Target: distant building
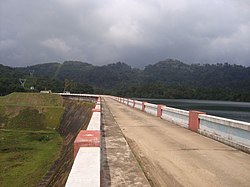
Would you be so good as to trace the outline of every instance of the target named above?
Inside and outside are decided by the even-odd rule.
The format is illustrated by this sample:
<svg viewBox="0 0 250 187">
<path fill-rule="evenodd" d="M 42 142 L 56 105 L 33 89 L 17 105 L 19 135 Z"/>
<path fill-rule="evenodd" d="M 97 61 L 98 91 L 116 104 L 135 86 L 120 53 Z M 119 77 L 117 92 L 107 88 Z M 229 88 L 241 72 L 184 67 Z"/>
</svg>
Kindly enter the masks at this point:
<svg viewBox="0 0 250 187">
<path fill-rule="evenodd" d="M 40 93 L 52 93 L 52 91 L 50 90 L 44 90 L 40 91 Z"/>
</svg>

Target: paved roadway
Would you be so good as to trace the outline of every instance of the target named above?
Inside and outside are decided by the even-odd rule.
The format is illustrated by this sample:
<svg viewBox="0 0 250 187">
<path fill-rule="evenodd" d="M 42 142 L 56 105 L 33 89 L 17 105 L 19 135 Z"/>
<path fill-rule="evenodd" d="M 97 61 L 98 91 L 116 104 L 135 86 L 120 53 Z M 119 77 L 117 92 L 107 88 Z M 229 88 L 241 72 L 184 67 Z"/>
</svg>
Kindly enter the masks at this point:
<svg viewBox="0 0 250 187">
<path fill-rule="evenodd" d="M 131 108 L 108 97 L 103 97 L 107 106 L 112 114 L 114 119 L 120 128 L 148 180 L 152 186 L 219 186 L 250 186 L 250 155 L 186 129 L 172 124 L 164 120 L 147 114 L 141 111 Z"/>
</svg>

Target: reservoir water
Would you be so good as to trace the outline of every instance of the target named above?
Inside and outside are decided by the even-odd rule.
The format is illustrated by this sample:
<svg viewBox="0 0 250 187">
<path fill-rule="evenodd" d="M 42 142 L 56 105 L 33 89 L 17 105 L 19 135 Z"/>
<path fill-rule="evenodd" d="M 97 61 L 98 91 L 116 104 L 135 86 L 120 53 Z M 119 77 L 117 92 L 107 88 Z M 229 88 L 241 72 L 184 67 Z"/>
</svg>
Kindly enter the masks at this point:
<svg viewBox="0 0 250 187">
<path fill-rule="evenodd" d="M 187 110 L 196 110 L 206 112 L 207 114 L 226 118 L 238 120 L 248 122 L 250 122 L 250 102 L 241 102 L 221 101 L 197 100 L 183 99 L 151 99 L 137 98 L 137 100 L 144 101 L 156 104 L 162 104 L 171 107 Z"/>
</svg>

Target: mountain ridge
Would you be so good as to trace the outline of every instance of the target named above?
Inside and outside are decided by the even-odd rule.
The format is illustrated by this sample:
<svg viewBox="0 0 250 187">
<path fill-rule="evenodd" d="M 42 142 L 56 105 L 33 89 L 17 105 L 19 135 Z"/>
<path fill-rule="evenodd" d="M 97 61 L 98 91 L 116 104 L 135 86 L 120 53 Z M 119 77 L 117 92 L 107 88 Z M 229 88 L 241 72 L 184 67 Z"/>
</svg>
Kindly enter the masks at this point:
<svg viewBox="0 0 250 187">
<path fill-rule="evenodd" d="M 246 100 L 237 95 L 244 93 L 244 98 L 248 98 L 250 87 L 250 67 L 245 67 L 241 65 L 231 65 L 227 63 L 221 64 L 187 64 L 175 59 L 168 59 L 152 64 L 148 65 L 143 69 L 132 68 L 131 66 L 123 62 L 119 62 L 100 66 L 96 66 L 85 62 L 75 61 L 66 61 L 62 63 L 55 62 L 35 65 L 32 66 L 12 68 L 7 66 L 0 66 L 0 71 L 11 72 L 20 76 L 23 75 L 27 77 L 30 70 L 34 71 L 34 77 L 39 77 L 48 80 L 53 86 L 56 82 L 58 90 L 81 91 L 92 91 L 101 93 L 105 93 L 133 97 L 148 95 L 148 97 L 194 98 L 197 94 L 197 98 L 207 99 L 204 97 L 199 97 L 199 92 L 204 92 L 200 90 L 210 90 L 206 93 L 213 93 L 211 98 L 209 94 L 208 99 L 223 99 L 223 96 L 217 97 L 217 92 L 223 92 L 226 100 L 239 100 Z M 158 94 L 152 91 L 153 87 L 155 89 L 161 88 Z M 179 90 L 187 90 L 179 95 L 175 93 L 182 92 Z M 171 89 L 175 94 L 168 93 Z M 51 87 L 48 84 L 46 88 Z M 0 76 L 1 80 L 4 78 Z M 152 93 L 151 95 L 146 93 Z M 184 92 L 189 92 L 188 94 Z"/>
</svg>

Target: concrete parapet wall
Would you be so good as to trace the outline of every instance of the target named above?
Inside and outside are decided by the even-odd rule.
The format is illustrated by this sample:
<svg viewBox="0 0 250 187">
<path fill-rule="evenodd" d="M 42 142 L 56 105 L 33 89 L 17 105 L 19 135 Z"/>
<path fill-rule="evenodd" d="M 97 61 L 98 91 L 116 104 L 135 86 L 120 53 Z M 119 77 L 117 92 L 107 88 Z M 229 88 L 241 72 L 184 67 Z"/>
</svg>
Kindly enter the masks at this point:
<svg viewBox="0 0 250 187">
<path fill-rule="evenodd" d="M 65 186 L 68 187 L 99 187 L 100 185 L 100 147 L 81 147 L 78 152 L 78 154 L 77 154 L 73 165 L 67 181 Z"/>
<path fill-rule="evenodd" d="M 123 101 L 124 104 L 128 104 L 128 99 L 124 98 Z"/>
<path fill-rule="evenodd" d="M 86 97 L 99 98 L 99 95 L 89 94 L 83 94 L 69 93 L 56 93 L 54 94 L 58 94 L 62 96 L 71 96 L 82 97 Z"/>
<path fill-rule="evenodd" d="M 101 187 L 100 178 L 101 173 L 100 168 L 100 161 L 101 163 L 100 154 L 101 156 L 100 149 L 101 151 L 100 145 L 100 141 L 101 137 L 100 133 L 101 119 L 101 100 L 98 96 L 95 108 L 91 110 L 93 113 L 86 131 L 84 130 L 80 131 L 76 138 L 74 142 L 74 154 L 75 160 L 73 165 L 66 183 L 66 187 L 76 187 L 80 186 L 91 187 Z M 85 97 L 87 94 L 80 94 L 80 96 Z M 92 98 L 96 95 L 91 95 Z M 86 97 L 90 97 L 89 95 Z M 70 96 L 72 95 L 67 94 Z"/>
<path fill-rule="evenodd" d="M 146 113 L 148 113 L 152 115 L 157 116 L 157 110 L 158 108 L 156 104 L 146 103 L 145 104 L 145 109 L 144 109 Z"/>
<path fill-rule="evenodd" d="M 130 107 L 134 107 L 134 100 L 130 99 L 128 99 L 128 104 Z"/>
<path fill-rule="evenodd" d="M 135 104 L 134 108 L 139 109 L 137 110 L 142 110 L 142 104 L 143 102 L 135 100 Z"/>
<path fill-rule="evenodd" d="M 99 109 L 100 110 L 101 109 L 101 105 L 97 105 L 96 104 L 95 109 Z"/>
<path fill-rule="evenodd" d="M 250 153 L 250 123 L 234 120 L 218 117 L 209 115 L 199 114 L 200 126 L 198 132 L 212 138 L 230 145 L 236 148 Z"/>
<path fill-rule="evenodd" d="M 164 106 L 166 107 L 162 107 L 162 114 L 161 118 L 171 122 L 175 124 L 179 125 L 183 127 L 188 128 L 189 122 L 189 111 L 168 107 Z"/>
<path fill-rule="evenodd" d="M 114 98 L 120 102 L 125 101 L 123 103 L 140 110 L 144 111 L 149 114 L 156 116 L 173 123 L 181 126 L 219 141 L 246 152 L 250 153 L 250 123 L 234 120 L 213 116 L 207 115 L 203 112 L 197 111 L 188 111 L 169 107 L 161 105 L 158 105 L 140 101 L 132 100 L 131 101 L 125 98 Z"/>
<path fill-rule="evenodd" d="M 101 118 L 101 113 L 99 112 L 93 112 L 91 119 L 87 128 L 87 130 L 99 130 L 100 132 Z"/>
<path fill-rule="evenodd" d="M 96 130 L 84 130 L 80 131 L 76 138 L 74 142 L 74 156 L 75 158 L 77 154 L 79 149 L 82 147 L 100 147 L 100 131 Z"/>
</svg>

